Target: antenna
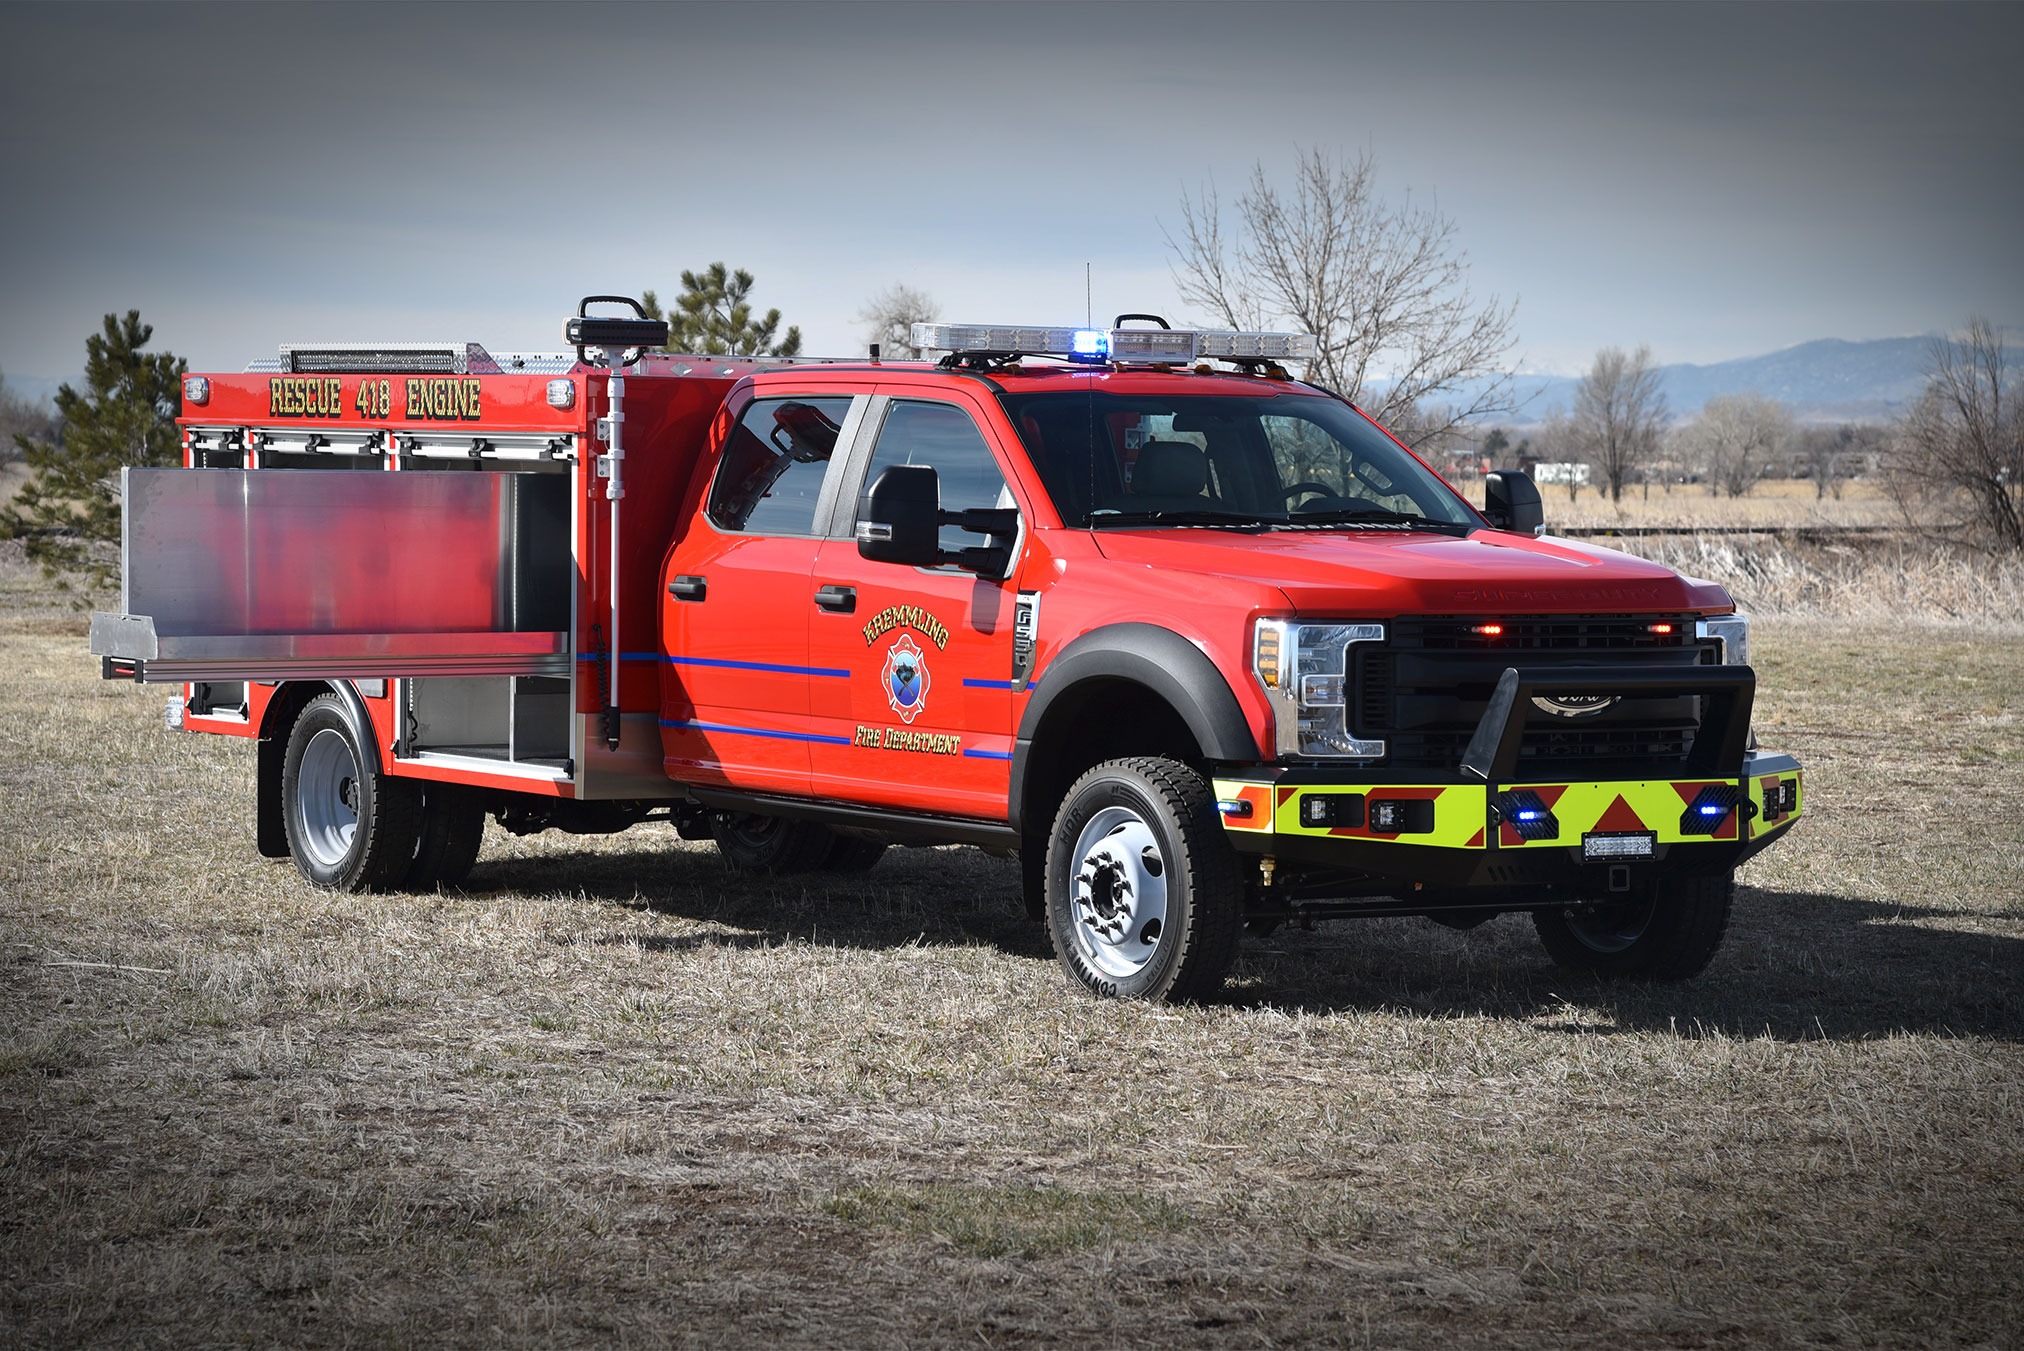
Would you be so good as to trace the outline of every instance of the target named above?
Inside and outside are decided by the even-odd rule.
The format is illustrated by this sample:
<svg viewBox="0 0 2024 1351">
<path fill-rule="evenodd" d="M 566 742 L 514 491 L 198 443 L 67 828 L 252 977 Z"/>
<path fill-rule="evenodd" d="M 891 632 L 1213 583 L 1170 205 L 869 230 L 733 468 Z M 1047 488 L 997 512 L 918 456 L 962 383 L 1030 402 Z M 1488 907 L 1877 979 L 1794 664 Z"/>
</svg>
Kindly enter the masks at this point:
<svg viewBox="0 0 2024 1351">
<path fill-rule="evenodd" d="M 1086 260 L 1085 267 L 1086 297 L 1086 327 L 1093 327 L 1093 293 L 1091 277 L 1091 263 Z"/>
</svg>

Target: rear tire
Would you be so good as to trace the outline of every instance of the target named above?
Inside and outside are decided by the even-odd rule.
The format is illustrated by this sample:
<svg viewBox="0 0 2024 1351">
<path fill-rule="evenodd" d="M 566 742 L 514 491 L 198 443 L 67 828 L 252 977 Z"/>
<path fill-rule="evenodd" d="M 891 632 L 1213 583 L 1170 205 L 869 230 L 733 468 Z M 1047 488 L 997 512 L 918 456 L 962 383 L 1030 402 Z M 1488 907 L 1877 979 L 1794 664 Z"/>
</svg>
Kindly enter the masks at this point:
<svg viewBox="0 0 2024 1351">
<path fill-rule="evenodd" d="M 1706 969 L 1725 935 L 1733 900 L 1733 871 L 1713 875 L 1661 877 L 1647 895 L 1533 913 L 1539 939 L 1557 965 L 1609 978 L 1677 981 L 1692 978 Z"/>
<path fill-rule="evenodd" d="M 1219 989 L 1238 949 L 1244 898 L 1236 855 L 1226 840 L 1209 783 L 1188 765 L 1167 758 L 1143 757 L 1104 762 L 1087 772 L 1070 788 L 1056 817 L 1046 864 L 1047 924 L 1058 958 L 1073 983 L 1104 997 L 1170 1001 L 1204 997 Z"/>
<path fill-rule="evenodd" d="M 369 727 L 356 727 L 349 709 L 338 696 L 325 694 L 307 702 L 289 734 L 282 775 L 283 816 L 291 858 L 307 880 L 321 888 L 349 891 L 386 891 L 400 887 L 415 859 L 420 829 L 421 794 L 414 781 L 390 778 L 382 770 Z"/>
<path fill-rule="evenodd" d="M 820 823 L 744 813 L 716 813 L 711 816 L 711 831 L 720 851 L 734 872 L 762 874 L 784 874 L 816 871 L 824 867 L 836 837 Z"/>
<path fill-rule="evenodd" d="M 481 850 L 486 814 L 482 797 L 465 786 L 431 781 L 423 787 L 418 845 L 404 884 L 410 890 L 429 891 L 439 887 L 457 887 L 466 879 Z"/>
</svg>

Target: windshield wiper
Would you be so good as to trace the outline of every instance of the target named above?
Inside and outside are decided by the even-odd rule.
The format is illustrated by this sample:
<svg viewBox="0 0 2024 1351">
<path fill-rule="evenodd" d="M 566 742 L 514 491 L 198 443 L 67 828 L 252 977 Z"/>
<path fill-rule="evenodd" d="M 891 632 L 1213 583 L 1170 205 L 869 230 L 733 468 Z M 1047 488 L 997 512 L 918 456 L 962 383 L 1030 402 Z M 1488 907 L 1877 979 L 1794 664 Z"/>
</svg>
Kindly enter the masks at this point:
<svg viewBox="0 0 2024 1351">
<path fill-rule="evenodd" d="M 1087 519 L 1088 529 L 1123 525 L 1202 526 L 1241 531 L 1261 531 L 1271 528 L 1283 519 L 1214 511 L 1167 509 L 1121 511 L 1104 509 L 1092 512 Z"/>
<path fill-rule="evenodd" d="M 1397 524 L 1419 529 L 1451 533 L 1468 533 L 1473 527 L 1463 523 L 1432 520 L 1423 516 L 1377 507 L 1357 507 L 1291 513 L 1285 521 L 1290 526 L 1380 524 Z"/>
</svg>

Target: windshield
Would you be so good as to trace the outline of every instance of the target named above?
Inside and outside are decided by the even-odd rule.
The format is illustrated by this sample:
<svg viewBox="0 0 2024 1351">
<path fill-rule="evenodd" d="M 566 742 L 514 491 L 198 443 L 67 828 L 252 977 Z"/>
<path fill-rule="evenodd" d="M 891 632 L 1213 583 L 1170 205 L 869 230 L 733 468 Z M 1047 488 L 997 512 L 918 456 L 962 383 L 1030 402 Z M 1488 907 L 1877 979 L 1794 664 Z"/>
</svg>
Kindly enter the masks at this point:
<svg viewBox="0 0 2024 1351">
<path fill-rule="evenodd" d="M 1071 526 L 1218 525 L 1264 528 L 1314 527 L 1471 529 L 1481 523 L 1456 494 L 1366 418 L 1347 405 L 1329 398 L 1274 395 L 1249 396 L 1131 395 L 1091 392 L 1002 394 L 1001 399 L 1063 521 Z"/>
</svg>

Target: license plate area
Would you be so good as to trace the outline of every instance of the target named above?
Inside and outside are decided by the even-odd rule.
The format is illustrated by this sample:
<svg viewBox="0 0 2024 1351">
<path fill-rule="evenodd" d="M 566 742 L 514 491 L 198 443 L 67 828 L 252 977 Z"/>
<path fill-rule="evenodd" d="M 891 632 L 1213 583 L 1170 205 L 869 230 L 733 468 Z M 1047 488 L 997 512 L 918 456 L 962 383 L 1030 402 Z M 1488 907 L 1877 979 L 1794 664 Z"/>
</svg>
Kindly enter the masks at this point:
<svg viewBox="0 0 2024 1351">
<path fill-rule="evenodd" d="M 1655 854 L 1656 832 L 1591 831 L 1584 833 L 1582 840 L 1583 858 L 1590 860 L 1650 859 Z"/>
</svg>

